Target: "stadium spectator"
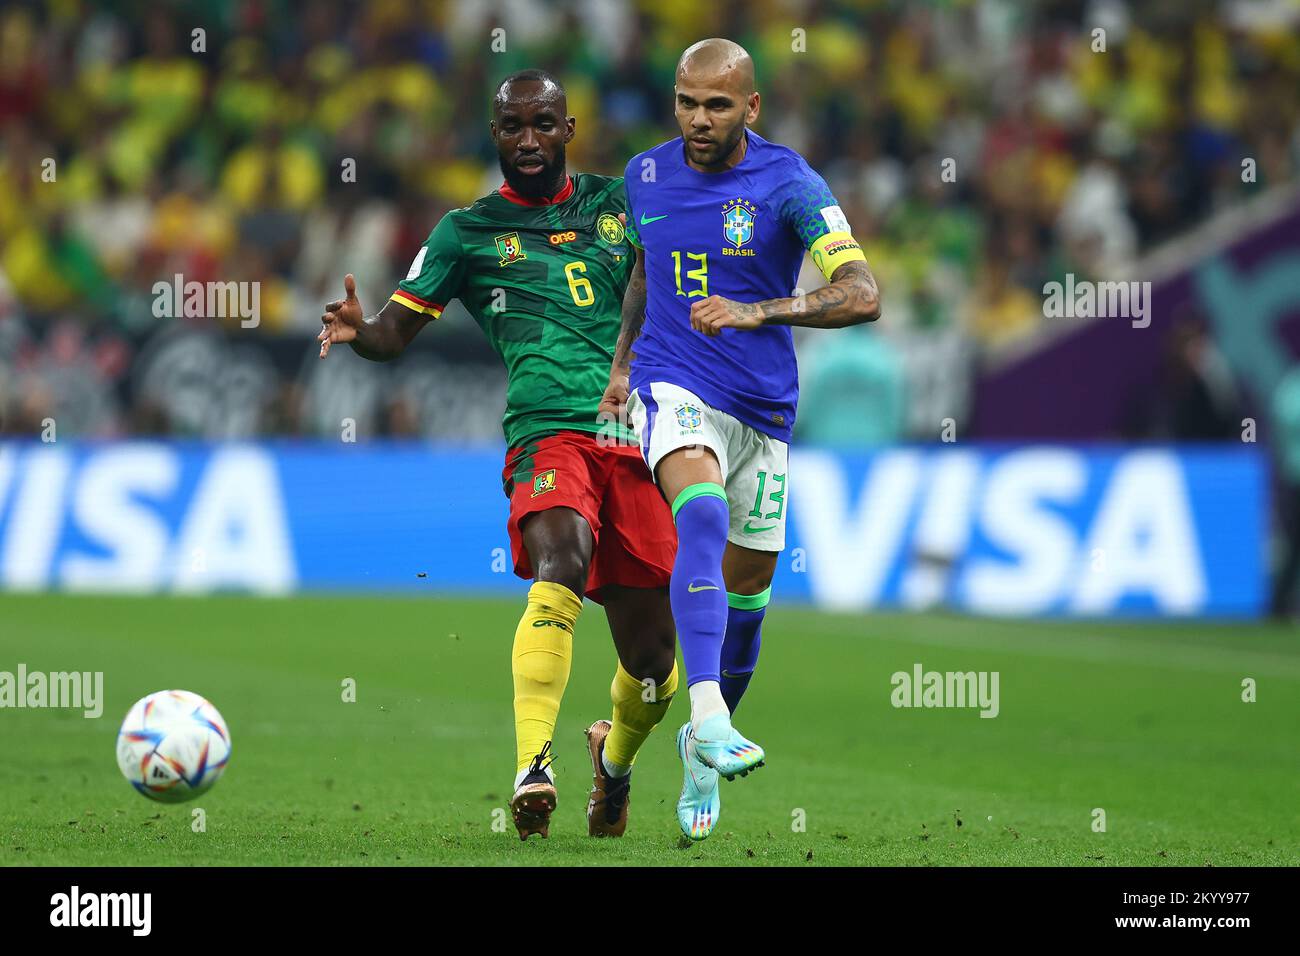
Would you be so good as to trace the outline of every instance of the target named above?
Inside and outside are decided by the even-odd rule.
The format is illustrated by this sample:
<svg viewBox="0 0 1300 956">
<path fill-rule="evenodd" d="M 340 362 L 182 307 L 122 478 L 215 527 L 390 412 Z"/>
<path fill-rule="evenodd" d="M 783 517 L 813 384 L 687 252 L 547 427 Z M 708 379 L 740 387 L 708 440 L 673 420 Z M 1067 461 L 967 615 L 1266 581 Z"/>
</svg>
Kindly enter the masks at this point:
<svg viewBox="0 0 1300 956">
<path fill-rule="evenodd" d="M 1248 18 L 1204 11 L 1173 16 L 1129 2 L 1092 12 L 1108 29 L 1108 49 L 1098 54 L 1083 20 L 1049 4 L 1011 21 L 989 0 L 940 9 L 898 10 L 818 3 L 794 22 L 784 4 L 722 5 L 576 0 L 553 18 L 525 0 L 454 4 L 320 2 L 303 9 L 264 3 L 117 5 L 83 13 L 77 5 L 31 0 L 0 12 L 0 275 L 15 301 L 0 321 L 21 324 L 25 338 L 42 343 L 63 317 L 113 329 L 137 356 L 182 320 L 154 315 L 153 283 L 173 279 L 260 282 L 263 315 L 255 330 L 226 329 L 261 350 L 282 384 L 310 388 L 294 340 L 310 328 L 342 260 L 367 278 L 363 301 L 379 301 L 404 274 L 431 221 L 500 182 L 484 133 L 483 92 L 512 67 L 540 66 L 560 74 L 583 121 L 568 158 L 573 167 L 611 173 L 645 146 L 670 137 L 661 105 L 671 96 L 672 53 L 702 35 L 731 35 L 754 51 L 764 101 L 758 131 L 803 151 L 826 174 L 891 297 L 879 333 L 894 344 L 913 400 L 934 376 L 916 362 L 929 335 L 966 334 L 976 363 L 1042 334 L 1042 284 L 1069 270 L 1102 279 L 1259 187 L 1241 180 L 1241 157 L 1252 157 L 1260 186 L 1294 180 L 1300 161 L 1300 33 L 1282 12 Z M 430 343 L 486 375 L 497 359 L 451 308 Z M 118 429 L 152 417 L 130 364 L 111 382 Z M 435 401 L 402 416 L 399 430 L 443 435 Z"/>
</svg>

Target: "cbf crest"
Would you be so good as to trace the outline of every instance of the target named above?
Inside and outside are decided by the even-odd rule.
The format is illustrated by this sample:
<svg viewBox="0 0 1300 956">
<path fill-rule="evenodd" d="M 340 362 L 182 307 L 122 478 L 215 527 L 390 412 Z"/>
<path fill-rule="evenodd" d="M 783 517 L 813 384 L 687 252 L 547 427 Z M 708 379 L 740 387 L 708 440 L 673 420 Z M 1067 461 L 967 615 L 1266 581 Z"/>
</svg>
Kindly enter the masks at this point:
<svg viewBox="0 0 1300 956">
<path fill-rule="evenodd" d="M 684 432 L 693 432 L 699 430 L 702 424 L 702 411 L 698 406 L 688 403 L 683 403 L 676 406 L 675 411 L 679 428 Z"/>
<path fill-rule="evenodd" d="M 727 201 L 722 208 L 724 241 L 738 251 L 753 239 L 757 209 L 755 204 L 741 197 Z M 724 254 L 753 254 L 751 249 L 744 252 L 731 252 L 724 248 Z"/>
</svg>

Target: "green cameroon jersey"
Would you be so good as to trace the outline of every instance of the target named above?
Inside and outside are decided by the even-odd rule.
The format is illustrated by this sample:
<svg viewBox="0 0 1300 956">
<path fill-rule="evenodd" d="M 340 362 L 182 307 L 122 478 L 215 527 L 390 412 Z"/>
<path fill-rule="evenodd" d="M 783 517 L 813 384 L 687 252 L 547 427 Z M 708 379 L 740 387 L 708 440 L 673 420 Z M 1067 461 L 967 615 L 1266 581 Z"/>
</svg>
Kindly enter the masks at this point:
<svg viewBox="0 0 1300 956">
<path fill-rule="evenodd" d="M 572 177 L 561 192 L 543 204 L 528 203 L 506 185 L 466 207 L 448 212 L 433 230 L 391 299 L 416 312 L 437 317 L 452 297 L 462 300 L 508 368 L 508 388 L 503 430 L 511 448 L 538 434 L 567 430 L 602 432 L 627 442 L 636 440 L 620 423 L 598 423 L 596 411 L 606 386 L 621 322 L 621 301 L 635 262 L 618 215 L 628 210 L 622 178 L 582 174 Z"/>
</svg>

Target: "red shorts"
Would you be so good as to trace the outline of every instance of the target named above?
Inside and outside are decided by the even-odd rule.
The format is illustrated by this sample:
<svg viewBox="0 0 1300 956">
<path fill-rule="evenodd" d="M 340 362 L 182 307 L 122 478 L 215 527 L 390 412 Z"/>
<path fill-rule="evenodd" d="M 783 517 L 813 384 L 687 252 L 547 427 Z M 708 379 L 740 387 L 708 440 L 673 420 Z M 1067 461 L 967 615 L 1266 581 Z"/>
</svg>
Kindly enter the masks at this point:
<svg viewBox="0 0 1300 956">
<path fill-rule="evenodd" d="M 585 518 L 593 533 L 594 547 L 585 595 L 601 604 L 600 589 L 607 584 L 641 588 L 667 587 L 675 557 L 676 533 L 670 510 L 657 488 L 636 446 L 599 444 L 594 433 L 560 432 L 508 450 L 502 476 L 504 489 L 511 502 L 508 528 L 516 574 L 526 580 L 534 577 L 530 559 L 523 542 L 521 528 L 529 515 L 555 507 L 569 507 Z"/>
</svg>

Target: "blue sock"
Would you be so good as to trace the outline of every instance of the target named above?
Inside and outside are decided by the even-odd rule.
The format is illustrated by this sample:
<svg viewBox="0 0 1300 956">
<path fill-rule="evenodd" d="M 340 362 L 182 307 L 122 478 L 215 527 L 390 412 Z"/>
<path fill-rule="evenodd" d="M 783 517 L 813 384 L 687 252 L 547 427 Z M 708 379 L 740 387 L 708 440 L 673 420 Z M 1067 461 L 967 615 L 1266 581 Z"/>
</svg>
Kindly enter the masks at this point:
<svg viewBox="0 0 1300 956">
<path fill-rule="evenodd" d="M 733 715 L 748 686 L 757 663 L 761 646 L 761 625 L 770 593 L 770 587 L 759 595 L 739 595 L 728 592 L 729 610 L 721 657 L 721 692 L 729 710 Z"/>
<path fill-rule="evenodd" d="M 702 680 L 719 681 L 720 658 L 726 626 L 728 606 L 722 571 L 722 560 L 729 523 L 728 506 L 722 486 L 709 482 L 690 485 L 679 494 L 673 504 L 673 514 L 677 528 L 678 546 L 670 584 L 670 602 L 687 676 L 687 686 Z"/>
</svg>

